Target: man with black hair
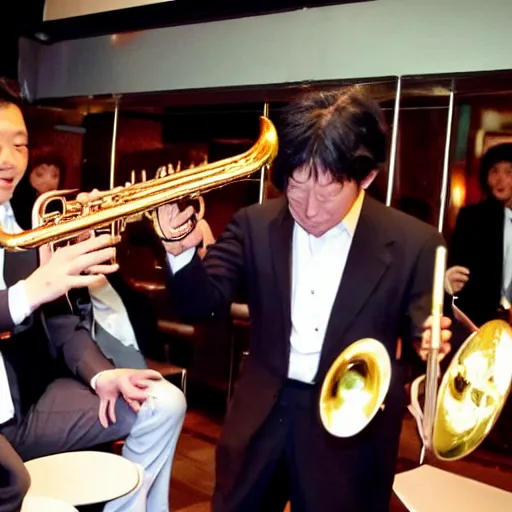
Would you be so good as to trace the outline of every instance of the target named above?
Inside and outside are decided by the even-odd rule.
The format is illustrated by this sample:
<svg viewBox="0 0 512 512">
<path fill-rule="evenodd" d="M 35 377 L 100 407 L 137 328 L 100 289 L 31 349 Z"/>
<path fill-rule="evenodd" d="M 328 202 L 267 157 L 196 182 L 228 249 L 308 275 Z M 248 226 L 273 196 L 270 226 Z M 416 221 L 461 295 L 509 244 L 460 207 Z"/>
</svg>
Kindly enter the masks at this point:
<svg viewBox="0 0 512 512">
<path fill-rule="evenodd" d="M 137 491 L 106 504 L 105 511 L 168 510 L 171 463 L 182 423 L 185 401 L 182 392 L 163 379 L 159 373 L 150 370 L 116 369 L 100 351 L 88 332 L 59 300 L 71 289 L 92 286 L 117 269 L 117 265 L 106 264 L 115 254 L 116 240 L 106 234 L 58 250 L 39 266 L 37 251 L 9 252 L 0 247 L 0 411 L 0 512 L 18 512 L 31 482 L 24 461 L 42 456 L 87 448 L 124 438 L 123 456 L 141 465 L 144 470 L 144 481 Z M 0 228 L 9 233 L 19 232 L 10 203 L 13 191 L 25 172 L 28 158 L 28 136 L 21 108 L 16 98 L 0 88 Z"/>
<path fill-rule="evenodd" d="M 225 313 L 239 290 L 245 293 L 251 316 L 251 350 L 243 365 L 217 451 L 213 512 L 281 511 L 289 498 L 293 512 L 385 512 L 389 507 L 405 399 L 403 361 L 396 360 L 400 338 L 404 357 L 417 353 L 426 360 L 430 336 L 428 325 L 436 247 L 445 243 L 435 228 L 375 201 L 365 193 L 386 158 L 386 135 L 380 107 L 357 88 L 339 93 L 317 93 L 295 101 L 285 111 L 279 135 L 280 145 L 272 182 L 286 195 L 239 211 L 201 262 L 194 250 L 202 236 L 197 229 L 181 242 L 164 244 L 169 256 L 171 295 L 187 319 L 204 320 Z M 384 344 L 393 362 L 392 378 L 384 409 L 360 433 L 350 438 L 336 438 L 323 427 L 319 415 L 319 392 L 326 374 L 336 357 L 349 345 L 362 338 L 375 338 Z M 159 215 L 165 234 L 188 218 L 191 209 L 180 212 L 175 204 L 160 208 Z M 448 353 L 450 332 L 443 330 L 442 355 Z M 447 329 L 451 321 L 444 317 L 442 329 Z"/>
<path fill-rule="evenodd" d="M 446 291 L 457 296 L 456 304 L 478 327 L 488 321 L 502 316 L 506 318 L 512 299 L 512 143 L 505 143 L 491 147 L 482 157 L 479 174 L 480 187 L 485 197 L 482 201 L 464 207 L 459 211 L 448 254 L 449 267 L 446 273 L 445 286 Z"/>
</svg>

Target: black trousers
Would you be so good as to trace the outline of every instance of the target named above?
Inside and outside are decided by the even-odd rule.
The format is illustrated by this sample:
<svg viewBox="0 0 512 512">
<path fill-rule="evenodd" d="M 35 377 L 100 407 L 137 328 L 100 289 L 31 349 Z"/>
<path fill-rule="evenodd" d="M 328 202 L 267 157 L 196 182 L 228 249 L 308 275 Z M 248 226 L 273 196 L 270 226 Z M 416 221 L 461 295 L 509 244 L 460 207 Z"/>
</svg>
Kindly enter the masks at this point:
<svg viewBox="0 0 512 512">
<path fill-rule="evenodd" d="M 111 425 L 106 429 L 101 425 L 98 419 L 99 398 L 90 388 L 73 379 L 58 379 L 51 384 L 37 403 L 29 409 L 28 413 L 22 418 L 17 417 L 8 423 L 0 426 L 0 512 L 18 512 L 21 508 L 22 501 L 29 487 L 30 481 L 28 473 L 24 465 L 24 461 L 53 454 L 90 448 L 104 443 L 108 443 L 127 436 L 136 420 L 136 415 L 124 400 L 118 399 L 116 405 L 116 423 Z"/>
<path fill-rule="evenodd" d="M 293 512 L 388 512 L 401 424 L 402 403 L 388 403 L 386 408 L 392 417 L 395 428 L 378 436 L 379 425 L 370 425 L 359 435 L 346 439 L 338 439 L 329 434 L 318 421 L 318 390 L 309 385 L 294 381 L 289 381 L 284 387 L 276 406 L 250 443 L 242 470 L 238 476 L 233 489 L 226 497 L 215 491 L 213 501 L 213 512 L 282 512 L 289 499 Z"/>
<path fill-rule="evenodd" d="M 275 437 L 274 443 L 269 460 L 252 488 L 240 505 L 239 510 L 244 510 L 248 512 L 282 512 L 290 500 L 293 512 L 306 512 L 304 497 L 302 493 L 299 472 L 297 467 L 296 452 L 293 431 L 293 424 L 294 412 L 301 408 L 299 404 L 310 401 L 313 386 L 290 380 L 283 391 L 277 407 L 266 425 L 266 430 L 271 428 Z"/>
</svg>

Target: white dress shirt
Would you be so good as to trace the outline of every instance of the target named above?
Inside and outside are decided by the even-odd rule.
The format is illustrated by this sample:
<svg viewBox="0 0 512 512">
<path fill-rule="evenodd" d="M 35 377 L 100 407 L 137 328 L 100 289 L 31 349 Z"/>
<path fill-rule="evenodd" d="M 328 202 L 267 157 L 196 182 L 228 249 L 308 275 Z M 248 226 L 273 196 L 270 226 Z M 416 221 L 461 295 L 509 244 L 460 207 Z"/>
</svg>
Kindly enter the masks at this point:
<svg viewBox="0 0 512 512">
<path fill-rule="evenodd" d="M 288 378 L 312 383 L 317 370 L 326 331 L 332 308 L 342 277 L 364 200 L 364 191 L 362 190 L 351 209 L 342 221 L 319 238 L 309 234 L 295 222 L 292 246 L 292 296 L 291 311 L 292 329 L 290 339 L 290 356 L 288 372 Z M 192 260 L 195 250 L 191 248 L 176 256 L 167 254 L 170 267 L 173 273 L 177 272 Z"/>
<path fill-rule="evenodd" d="M 8 302 L 10 314 L 15 325 L 21 324 L 31 313 L 24 287 L 24 281 L 20 281 L 8 289 Z M 15 412 L 9 385 L 4 360 L 0 352 L 0 424 L 1 424 L 13 418 Z M 16 222 L 10 203 L 0 204 L 0 227 L 5 231 L 9 233 L 16 233 L 22 231 Z M 4 259 L 5 250 L 0 247 L 0 289 L 5 291 L 6 285 L 4 278 Z"/>
<path fill-rule="evenodd" d="M 117 292 L 107 280 L 106 284 L 100 288 L 89 291 L 93 308 L 93 318 L 101 327 L 125 346 L 131 346 L 138 350 L 139 348 L 134 331 L 125 306 L 121 298 Z M 93 326 L 92 335 L 94 336 L 95 330 Z"/>
<path fill-rule="evenodd" d="M 511 293 L 512 281 L 512 209 L 505 207 L 504 215 L 503 250 L 503 261 L 502 284 L 502 297 L 507 299 L 508 301 L 512 301 Z"/>
<path fill-rule="evenodd" d="M 290 359 L 288 373 L 289 378 L 309 383 L 312 383 L 317 371 L 326 331 L 333 305 L 343 274 L 364 198 L 364 194 L 362 190 L 352 208 L 341 222 L 319 238 L 308 233 L 295 222 L 292 246 L 292 281 L 291 314 L 292 326 L 290 340 Z"/>
</svg>

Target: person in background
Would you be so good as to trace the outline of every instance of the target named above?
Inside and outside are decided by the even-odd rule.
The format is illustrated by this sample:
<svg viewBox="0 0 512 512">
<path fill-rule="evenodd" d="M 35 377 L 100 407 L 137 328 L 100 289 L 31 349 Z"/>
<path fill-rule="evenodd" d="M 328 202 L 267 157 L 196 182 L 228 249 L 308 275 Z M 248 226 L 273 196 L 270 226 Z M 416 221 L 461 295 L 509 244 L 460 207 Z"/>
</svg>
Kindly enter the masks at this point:
<svg viewBox="0 0 512 512">
<path fill-rule="evenodd" d="M 147 368 L 146 358 L 160 360 L 164 357 L 162 340 L 158 327 L 158 320 L 149 301 L 144 294 L 135 290 L 126 282 L 120 270 L 99 279 L 93 285 L 81 290 L 72 290 L 68 295 L 73 312 L 81 316 L 84 326 L 90 331 L 92 336 L 106 357 L 110 359 L 116 367 Z M 197 224 L 203 235 L 198 253 L 202 259 L 205 255 L 208 247 L 215 241 L 210 225 L 202 218 Z M 89 194 L 80 194 L 78 199 L 85 201 Z"/>
<path fill-rule="evenodd" d="M 402 356 L 427 358 L 430 341 L 429 321 L 435 252 L 445 242 L 435 228 L 378 202 L 365 193 L 386 158 L 386 136 L 382 113 L 378 105 L 355 87 L 339 93 L 315 93 L 292 102 L 285 111 L 279 138 L 279 153 L 274 166 L 273 182 L 285 196 L 239 210 L 201 262 L 196 249 L 203 236 L 199 228 L 177 243 L 165 243 L 170 268 L 169 285 L 171 299 L 182 312 L 182 318 L 203 322 L 228 314 L 230 305 L 241 289 L 245 294 L 251 315 L 251 346 L 239 377 L 216 454 L 216 482 L 212 505 L 213 512 L 281 512 L 289 499 L 292 510 L 303 512 L 388 512 L 405 401 L 403 362 L 396 360 L 398 340 L 402 339 Z M 328 369 L 345 347 L 362 338 L 375 338 L 384 344 L 393 362 L 391 382 L 384 409 L 359 433 L 349 438 L 338 438 L 325 430 L 318 413 L 319 393 Z M 158 211 L 165 236 L 191 216 L 192 208 L 180 212 L 177 205 L 167 205 Z M 443 330 L 442 356 L 450 351 L 450 331 Z M 450 327 L 450 318 L 443 318 L 443 329 Z"/>
<path fill-rule="evenodd" d="M 119 270 L 98 281 L 87 288 L 70 292 L 69 297 L 73 312 L 81 317 L 85 328 L 89 331 L 103 353 L 117 367 L 124 368 L 147 368 L 146 357 L 159 360 L 163 357 L 163 348 L 161 344 L 161 338 L 157 325 L 157 321 L 150 304 L 143 294 L 132 289 Z M 184 415 L 185 410 L 176 412 Z"/>
<path fill-rule="evenodd" d="M 462 312 L 475 325 L 470 328 L 467 322 L 458 321 L 453 324 L 453 344 L 455 349 L 464 342 L 473 330 L 494 319 L 502 319 L 512 324 L 512 279 L 512 143 L 504 143 L 490 147 L 481 159 L 479 175 L 480 187 L 484 195 L 484 199 L 475 204 L 465 206 L 459 211 L 448 254 L 448 268 L 445 275 L 445 291 L 456 298 L 452 312 L 447 307 L 447 312 L 459 321 Z M 512 453 L 512 401 L 508 399 L 498 421 L 484 441 L 486 447 L 502 453 Z"/>
<path fill-rule="evenodd" d="M 29 230 L 32 226 L 32 210 L 37 197 L 43 193 L 63 188 L 66 170 L 65 163 L 59 152 L 54 149 L 49 147 L 45 147 L 32 152 L 28 170 L 14 191 L 11 203 L 18 225 L 24 230 Z M 58 202 L 54 202 L 49 205 L 48 211 L 57 211 L 60 206 Z"/>
<path fill-rule="evenodd" d="M 115 238 L 104 235 L 59 249 L 40 265 L 37 250 L 11 251 L 0 250 L 0 375 L 0 512 L 18 512 L 31 482 L 24 461 L 52 454 L 89 448 L 124 438 L 123 456 L 143 467 L 145 481 L 139 490 L 106 504 L 105 511 L 137 511 L 148 510 L 169 511 L 170 464 L 181 428 L 182 415 L 176 415 L 176 409 L 183 410 L 186 406 L 183 394 L 154 371 L 114 367 L 99 349 L 76 315 L 69 314 L 69 308 L 62 299 L 69 290 L 93 286 L 102 280 L 102 276 L 117 271 L 119 266 L 106 263 L 115 256 Z M 9 234 L 20 231 L 10 204 L 11 197 L 27 168 L 28 154 L 28 136 L 20 101 L 10 91 L 0 88 L 0 227 Z"/>
<path fill-rule="evenodd" d="M 488 321 L 505 315 L 507 321 L 512 297 L 512 143 L 505 143 L 491 147 L 481 159 L 479 180 L 481 189 L 485 196 L 481 202 L 463 207 L 459 211 L 448 254 L 448 268 L 446 272 L 445 285 L 446 292 L 457 297 L 456 305 L 478 327 Z"/>
</svg>

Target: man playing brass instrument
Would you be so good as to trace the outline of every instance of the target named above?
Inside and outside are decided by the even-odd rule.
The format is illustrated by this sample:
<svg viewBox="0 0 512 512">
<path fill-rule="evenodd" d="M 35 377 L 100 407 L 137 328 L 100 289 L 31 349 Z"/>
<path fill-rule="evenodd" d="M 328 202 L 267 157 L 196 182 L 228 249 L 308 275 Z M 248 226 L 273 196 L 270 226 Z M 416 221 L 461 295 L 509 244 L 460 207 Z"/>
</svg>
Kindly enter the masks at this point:
<svg viewBox="0 0 512 512">
<path fill-rule="evenodd" d="M 79 319 L 61 308 L 58 300 L 71 289 L 92 286 L 108 274 L 117 270 L 117 265 L 105 264 L 115 255 L 114 240 L 106 234 L 58 250 L 43 264 L 38 266 L 38 254 L 35 250 L 17 253 L 0 250 L 2 276 L 0 286 L 0 512 L 18 512 L 31 482 L 23 461 L 55 453 L 84 449 L 126 437 L 122 455 L 144 467 L 145 480 L 138 491 L 108 503 L 105 511 L 128 511 L 147 510 L 138 506 L 147 499 L 148 510 L 168 511 L 171 462 L 183 419 L 183 414 L 176 416 L 176 408 L 184 410 L 185 402 L 182 392 L 164 380 L 159 373 L 149 370 L 115 369 L 100 351 L 88 332 L 79 324 Z M 27 166 L 28 152 L 28 137 L 24 119 L 16 98 L 0 89 L 0 225 L 8 232 L 19 232 L 9 201 Z"/>
<path fill-rule="evenodd" d="M 355 89 L 344 92 L 314 94 L 289 105 L 283 123 L 273 180 L 286 197 L 251 206 L 237 213 L 202 262 L 194 252 L 202 236 L 197 229 L 181 242 L 165 244 L 171 269 L 170 287 L 172 297 L 188 319 L 203 320 L 226 313 L 238 292 L 244 293 L 251 313 L 251 348 L 240 375 L 216 455 L 216 485 L 213 500 L 213 512 L 282 511 L 288 499 L 294 512 L 387 512 L 393 483 L 405 396 L 403 362 L 393 360 L 392 381 L 383 409 L 361 433 L 349 438 L 333 437 L 321 425 L 318 403 L 320 388 L 330 366 L 342 350 L 360 338 L 372 337 L 383 343 L 392 359 L 396 359 L 398 339 L 402 340 L 404 356 L 416 352 L 426 360 L 430 338 L 429 323 L 435 250 L 444 240 L 434 228 L 374 200 L 365 192 L 386 157 L 386 139 L 382 114 L 378 105 Z M 172 205 L 160 208 L 160 221 L 164 231 L 183 222 L 192 213 Z M 442 331 L 442 354 L 448 353 L 450 331 Z M 441 325 L 447 330 L 451 322 L 445 317 Z"/>
</svg>

